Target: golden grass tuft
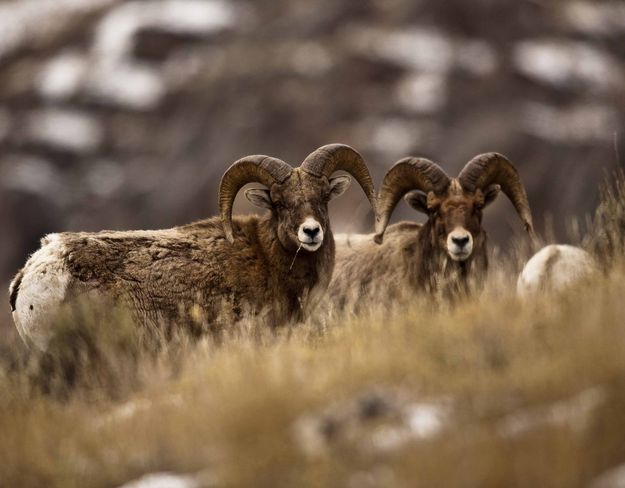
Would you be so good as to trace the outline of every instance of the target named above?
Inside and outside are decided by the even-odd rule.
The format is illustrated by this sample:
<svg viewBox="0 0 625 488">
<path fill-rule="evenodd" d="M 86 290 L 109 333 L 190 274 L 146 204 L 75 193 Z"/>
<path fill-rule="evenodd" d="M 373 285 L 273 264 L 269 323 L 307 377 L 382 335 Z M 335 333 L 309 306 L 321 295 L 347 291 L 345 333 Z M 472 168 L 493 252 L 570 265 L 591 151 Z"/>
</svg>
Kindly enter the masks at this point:
<svg viewBox="0 0 625 488">
<path fill-rule="evenodd" d="M 584 240 L 585 247 L 589 248 L 599 259 L 605 267 L 609 267 L 614 259 L 622 259 L 625 254 L 625 176 L 622 170 L 618 170 L 604 181 L 600 188 L 600 202 L 594 214 L 591 230 Z"/>
</svg>

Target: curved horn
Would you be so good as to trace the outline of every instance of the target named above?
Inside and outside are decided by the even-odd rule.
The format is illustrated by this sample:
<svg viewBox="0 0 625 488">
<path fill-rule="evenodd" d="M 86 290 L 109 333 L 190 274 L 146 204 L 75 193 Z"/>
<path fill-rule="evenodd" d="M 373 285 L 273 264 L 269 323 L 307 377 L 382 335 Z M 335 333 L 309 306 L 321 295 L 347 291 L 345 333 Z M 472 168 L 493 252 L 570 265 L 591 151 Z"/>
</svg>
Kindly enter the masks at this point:
<svg viewBox="0 0 625 488">
<path fill-rule="evenodd" d="M 372 206 L 375 210 L 375 192 L 373 182 L 367 166 L 361 155 L 354 149 L 347 145 L 341 144 L 329 144 L 321 147 L 312 152 L 303 162 L 300 166 L 301 169 L 308 173 L 317 177 L 324 176 L 328 178 L 336 171 L 341 170 L 348 172 L 354 177 L 361 187 L 366 195 Z"/>
<path fill-rule="evenodd" d="M 502 190 L 512 202 L 528 233 L 534 238 L 532 216 L 526 193 L 517 170 L 511 162 L 504 156 L 498 153 L 493 152 L 479 155 L 470 160 L 461 171 L 458 177 L 459 183 L 465 190 L 473 192 L 477 189 L 483 189 L 492 184 L 499 184 Z"/>
<path fill-rule="evenodd" d="M 378 196 L 375 242 L 379 244 L 382 242 L 384 233 L 391 215 L 398 202 L 409 190 L 420 190 L 427 193 L 431 191 L 437 194 L 443 193 L 450 184 L 450 178 L 437 164 L 425 158 L 408 157 L 400 160 L 391 167 L 386 174 L 381 185 Z"/>
<path fill-rule="evenodd" d="M 292 167 L 282 160 L 264 155 L 254 155 L 242 158 L 232 164 L 222 177 L 219 190 L 219 207 L 225 235 L 229 242 L 233 243 L 232 218 L 232 209 L 235 197 L 240 189 L 247 183 L 258 182 L 269 187 L 275 182 L 282 183 L 291 175 Z"/>
</svg>

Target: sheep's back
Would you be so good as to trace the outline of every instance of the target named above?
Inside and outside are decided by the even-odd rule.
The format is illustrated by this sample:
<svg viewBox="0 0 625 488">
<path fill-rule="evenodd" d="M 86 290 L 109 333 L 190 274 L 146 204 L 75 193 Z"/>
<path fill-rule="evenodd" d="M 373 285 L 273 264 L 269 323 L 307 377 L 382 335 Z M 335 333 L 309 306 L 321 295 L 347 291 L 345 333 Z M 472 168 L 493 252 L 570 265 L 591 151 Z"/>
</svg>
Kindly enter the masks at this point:
<svg viewBox="0 0 625 488">
<path fill-rule="evenodd" d="M 42 240 L 42 247 L 26 264 L 20 277 L 21 289 L 15 288 L 16 302 L 35 293 L 42 281 L 56 280 L 62 283 L 62 287 L 52 284 L 47 288 L 54 289 L 54 300 L 45 302 L 47 309 L 82 296 L 103 296 L 123 305 L 127 304 L 140 322 L 169 322 L 190 317 L 198 321 L 211 322 L 227 309 L 231 318 L 237 318 L 244 311 L 256 312 L 256 307 L 267 305 L 268 299 L 259 283 L 267 283 L 267 270 L 259 256 L 255 234 L 255 224 L 253 218 L 234 223 L 239 231 L 237 239 L 233 245 L 225 239 L 220 220 L 215 218 L 172 229 L 149 231 L 106 231 L 94 233 L 63 233 L 50 235 Z M 31 309 L 22 307 L 17 315 L 32 314 Z M 22 321 L 41 323 L 41 317 L 26 318 Z"/>
<path fill-rule="evenodd" d="M 383 243 L 379 245 L 373 241 L 373 234 L 363 235 L 354 234 L 337 236 L 336 258 L 335 267 L 328 293 L 332 306 L 340 311 L 358 311 L 367 306 L 375 307 L 381 303 L 385 304 L 392 300 L 396 300 L 402 295 L 402 291 L 407 285 L 406 247 L 411 245 L 421 225 L 409 222 L 403 222 L 390 226 L 386 231 Z"/>
</svg>

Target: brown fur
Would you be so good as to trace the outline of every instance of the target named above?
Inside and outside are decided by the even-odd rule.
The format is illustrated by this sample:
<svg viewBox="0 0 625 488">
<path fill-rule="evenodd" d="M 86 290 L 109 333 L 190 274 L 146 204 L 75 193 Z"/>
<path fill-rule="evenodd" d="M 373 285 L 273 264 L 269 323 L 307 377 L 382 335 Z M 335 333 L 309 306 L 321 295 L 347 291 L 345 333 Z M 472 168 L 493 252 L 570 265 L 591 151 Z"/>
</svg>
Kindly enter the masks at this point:
<svg viewBox="0 0 625 488">
<path fill-rule="evenodd" d="M 220 217 L 166 230 L 58 234 L 63 250 L 59 258 L 70 276 L 66 300 L 85 293 L 90 296 L 102 295 L 127 304 L 141 323 L 157 324 L 190 321 L 203 327 L 215 325 L 222 314 L 229 320 L 236 320 L 245 313 L 262 314 L 274 325 L 301 319 L 325 291 L 329 283 L 334 264 L 335 244 L 329 224 L 327 202 L 346 187 L 346 177 L 331 179 L 310 176 L 296 169 L 285 183 L 271 185 L 266 203 L 271 210 L 265 215 L 233 218 L 234 243 L 227 242 Z M 298 249 L 297 230 L 299 225 L 309 215 L 320 223 L 324 233 L 323 245 L 315 252 Z M 14 305 L 19 286 L 13 284 L 11 301 Z M 334 185 L 333 180 L 341 180 L 342 185 Z"/>
<path fill-rule="evenodd" d="M 406 289 L 418 292 L 438 293 L 447 298 L 468 292 L 473 281 L 479 283 L 487 270 L 488 262 L 486 247 L 487 237 L 481 223 L 483 207 L 496 198 L 497 188 L 486 196 L 480 189 L 472 194 L 451 184 L 448 193 L 441 197 L 423 195 L 418 210 L 427 211 L 428 219 L 423 225 L 410 222 L 403 222 L 387 227 L 382 245 L 377 245 L 372 238 L 358 245 L 349 246 L 338 245 L 335 270 L 328 292 L 330 299 L 338 309 L 353 306 L 357 310 L 373 300 L 384 302 L 398 299 Z M 447 235 L 458 226 L 465 228 L 473 236 L 473 251 L 466 261 L 455 261 L 449 258 L 446 248 Z M 408 194 L 409 203 L 416 208 L 414 199 Z"/>
<path fill-rule="evenodd" d="M 315 253 L 300 252 L 291 269 L 294 252 L 283 248 L 272 229 L 272 219 L 251 217 L 234 218 L 235 244 L 230 244 L 225 238 L 220 219 L 214 218 L 169 230 L 137 233 L 133 232 L 69 233 L 59 235 L 67 250 L 63 259 L 74 281 L 71 285 L 73 291 L 80 292 L 98 289 L 117 299 L 130 300 L 131 308 L 151 322 L 176 320 L 182 317 L 200 319 L 208 323 L 213 322 L 225 306 L 238 318 L 243 311 L 256 314 L 267 308 L 272 322 L 277 323 L 289 318 L 299 318 L 307 303 L 307 297 L 316 286 L 326 287 L 334 262 L 334 247 L 331 234 L 327 242 Z"/>
</svg>

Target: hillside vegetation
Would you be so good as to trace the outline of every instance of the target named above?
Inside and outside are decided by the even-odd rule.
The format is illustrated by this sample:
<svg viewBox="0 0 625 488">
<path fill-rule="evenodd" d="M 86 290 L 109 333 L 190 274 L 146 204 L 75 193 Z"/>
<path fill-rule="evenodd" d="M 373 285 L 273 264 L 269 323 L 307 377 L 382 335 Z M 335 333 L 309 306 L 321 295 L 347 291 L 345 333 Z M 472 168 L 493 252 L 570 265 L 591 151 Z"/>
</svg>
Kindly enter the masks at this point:
<svg viewBox="0 0 625 488">
<path fill-rule="evenodd" d="M 610 486 L 610 470 L 625 461 L 625 265 L 619 245 L 625 236 L 622 183 L 606 191 L 584 245 L 602 253 L 607 273 L 564 294 L 543 295 L 530 302 L 519 302 L 514 293 L 517 263 L 498 260 L 481 295 L 451 307 L 416 297 L 401 297 L 406 305 L 374 304 L 360 316 L 324 313 L 302 326 L 271 331 L 252 320 L 231 328 L 218 337 L 191 340 L 183 335 L 166 341 L 151 331 L 137 331 L 122 312 L 85 310 L 63 318 L 48 355 L 28 354 L 15 335 L 3 338 L 0 372 L 0 486 L 117 486 L 151 472 L 183 473 L 198 486 L 249 487 L 545 487 Z"/>
</svg>

